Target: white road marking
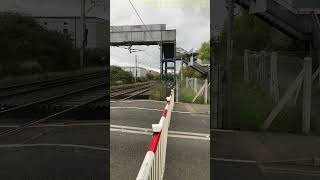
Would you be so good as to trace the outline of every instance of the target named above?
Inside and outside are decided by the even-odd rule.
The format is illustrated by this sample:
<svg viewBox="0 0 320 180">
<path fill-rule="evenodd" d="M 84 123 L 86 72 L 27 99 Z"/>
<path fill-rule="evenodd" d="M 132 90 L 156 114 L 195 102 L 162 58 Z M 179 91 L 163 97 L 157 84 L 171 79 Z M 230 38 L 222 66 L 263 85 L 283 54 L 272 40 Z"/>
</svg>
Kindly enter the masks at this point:
<svg viewBox="0 0 320 180">
<path fill-rule="evenodd" d="M 110 125 L 110 131 L 119 132 L 129 133 L 138 134 L 152 135 L 153 133 L 152 129 L 148 128 L 135 127 L 127 126 L 114 125 Z M 169 131 L 168 137 L 182 138 L 186 139 L 190 139 L 205 140 L 210 141 L 210 136 L 209 134 L 195 133 L 191 132 L 173 131 Z"/>
<path fill-rule="evenodd" d="M 110 124 L 108 123 L 77 123 L 65 124 L 61 123 L 57 124 L 56 122 L 55 124 L 51 123 L 53 124 L 43 124 L 31 126 L 29 126 L 34 128 L 43 127 L 64 127 L 81 126 L 106 126 Z M 20 127 L 19 125 L 0 125 L 0 128 L 15 128 Z"/>
<path fill-rule="evenodd" d="M 47 146 L 52 146 L 61 147 L 78 148 L 94 150 L 104 151 L 108 151 L 108 148 L 104 148 L 92 146 L 85 145 L 71 144 L 58 144 L 42 143 L 39 143 L 35 144 L 14 144 L 0 145 L 0 148 L 15 148 L 26 147 L 30 147 Z"/>
<path fill-rule="evenodd" d="M 111 100 L 110 102 L 113 103 L 125 102 L 125 103 L 129 102 L 127 103 L 142 102 L 151 102 L 164 103 L 165 105 L 165 101 L 153 100 L 146 100 L 140 99 L 142 100 L 137 99 L 139 100 L 132 100 L 118 101 Z M 193 104 L 191 103 L 187 103 L 179 102 L 175 102 L 175 104 Z"/>
<path fill-rule="evenodd" d="M 231 162 L 244 163 L 248 163 L 255 164 L 258 162 L 253 160 L 248 160 L 234 159 L 219 158 L 210 158 L 216 161 Z"/>
<path fill-rule="evenodd" d="M 237 130 L 223 129 L 211 129 L 211 131 L 216 132 L 232 133 L 243 133 L 241 134 L 248 133 L 257 133 L 255 131 L 251 131 Z"/>
<path fill-rule="evenodd" d="M 285 174 L 289 174 L 304 175 L 311 176 L 309 175 L 314 176 L 320 176 L 320 170 L 305 170 L 290 168 L 281 168 L 265 167 L 259 167 L 261 168 L 263 172 L 272 173 Z"/>
<path fill-rule="evenodd" d="M 164 103 L 165 105 L 165 101 L 151 100 L 131 100 L 119 101 L 115 101 L 111 100 L 110 102 L 112 103 L 127 102 L 131 103 L 132 102 L 153 102 Z M 176 101 L 175 103 L 177 103 Z"/>
<path fill-rule="evenodd" d="M 136 109 L 141 110 L 156 111 L 161 111 L 162 113 L 163 109 L 154 109 L 150 108 L 134 107 L 110 107 L 110 109 Z M 208 113 L 202 112 L 195 112 L 179 111 L 171 111 L 174 113 L 189 114 L 198 114 L 209 115 Z"/>
<path fill-rule="evenodd" d="M 320 170 L 305 170 L 290 168 L 281 168 L 269 167 L 261 165 L 258 165 L 258 164 L 262 164 L 265 162 L 259 162 L 252 160 L 233 159 L 219 158 L 210 158 L 216 161 L 228 162 L 235 163 L 240 163 L 253 164 L 257 164 L 258 166 L 263 172 L 271 173 L 288 174 L 306 175 L 319 176 L 320 176 Z"/>
</svg>

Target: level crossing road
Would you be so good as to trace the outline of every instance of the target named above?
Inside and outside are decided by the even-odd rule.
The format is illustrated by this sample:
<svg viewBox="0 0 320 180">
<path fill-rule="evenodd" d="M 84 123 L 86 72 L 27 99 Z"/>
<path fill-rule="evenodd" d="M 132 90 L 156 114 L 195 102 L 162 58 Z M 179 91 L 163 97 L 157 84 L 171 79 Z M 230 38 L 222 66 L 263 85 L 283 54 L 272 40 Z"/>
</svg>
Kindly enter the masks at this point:
<svg viewBox="0 0 320 180">
<path fill-rule="evenodd" d="M 141 100 L 130 100 L 126 101 L 115 101 L 111 102 L 110 149 L 111 179 L 135 179 L 137 175 L 148 148 L 152 135 L 151 125 L 158 123 L 166 103 L 161 101 Z M 208 105 L 199 105 L 183 103 L 175 103 L 171 118 L 168 137 L 164 178 L 168 180 L 173 179 L 181 180 L 196 179 L 210 179 L 210 151 L 209 122 Z"/>
</svg>

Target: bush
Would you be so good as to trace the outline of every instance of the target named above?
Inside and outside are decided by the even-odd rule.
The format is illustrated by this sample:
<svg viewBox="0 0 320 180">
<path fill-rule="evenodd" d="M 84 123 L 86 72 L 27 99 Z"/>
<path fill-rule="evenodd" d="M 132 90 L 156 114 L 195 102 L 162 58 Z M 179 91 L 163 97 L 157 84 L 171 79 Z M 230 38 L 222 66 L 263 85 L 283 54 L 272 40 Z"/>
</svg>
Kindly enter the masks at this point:
<svg viewBox="0 0 320 180">
<path fill-rule="evenodd" d="M 108 49 L 97 48 L 95 49 L 90 49 L 86 50 L 85 55 L 85 62 L 86 66 L 106 66 L 107 64 L 107 60 L 109 57 L 109 53 Z"/>
<path fill-rule="evenodd" d="M 125 84 L 129 84 L 134 82 L 134 78 L 131 73 L 123 70 L 120 67 L 116 66 L 110 66 L 110 75 L 111 85 L 113 85 L 117 84 L 117 81 L 121 81 Z"/>
<path fill-rule="evenodd" d="M 44 28 L 40 25 L 31 17 L 12 12 L 0 12 L 0 48 L 1 58 L 0 65 L 2 69 L 0 76 L 9 75 L 34 73 L 34 71 L 40 72 L 47 71 L 57 71 L 69 69 L 73 69 L 79 67 L 78 58 L 79 60 L 79 52 L 77 49 L 73 49 L 73 45 L 69 35 L 54 31 L 50 31 Z M 20 64 L 37 64 L 36 70 L 33 66 L 20 66 Z"/>
<path fill-rule="evenodd" d="M 183 102 L 188 103 L 192 103 L 192 101 L 196 94 L 193 90 L 194 89 L 188 88 L 184 88 L 181 90 L 181 94 L 180 101 Z M 194 103 L 201 104 L 204 102 L 204 98 L 203 96 L 199 96 L 195 101 Z"/>
</svg>

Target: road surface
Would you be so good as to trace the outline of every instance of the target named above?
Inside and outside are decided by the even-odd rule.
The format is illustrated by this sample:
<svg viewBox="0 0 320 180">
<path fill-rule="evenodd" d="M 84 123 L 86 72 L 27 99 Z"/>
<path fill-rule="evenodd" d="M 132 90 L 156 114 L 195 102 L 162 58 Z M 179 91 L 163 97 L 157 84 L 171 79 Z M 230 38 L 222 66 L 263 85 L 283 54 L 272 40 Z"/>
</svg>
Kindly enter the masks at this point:
<svg viewBox="0 0 320 180">
<path fill-rule="evenodd" d="M 174 107 L 169 132 L 164 179 L 167 180 L 178 180 L 209 179 L 210 175 L 210 142 L 208 137 L 209 133 L 209 117 L 208 112 L 209 106 L 205 105 L 197 105 L 176 103 Z M 165 106 L 165 102 L 132 100 L 134 101 L 116 102 L 111 102 L 111 144 L 110 150 L 111 162 L 111 179 L 135 179 L 137 175 L 147 150 L 148 145 L 151 139 L 151 124 L 158 123 L 162 112 Z M 201 134 L 198 136 L 192 136 L 188 135 L 189 132 Z M 186 133 L 186 136 L 176 136 L 182 132 Z"/>
</svg>

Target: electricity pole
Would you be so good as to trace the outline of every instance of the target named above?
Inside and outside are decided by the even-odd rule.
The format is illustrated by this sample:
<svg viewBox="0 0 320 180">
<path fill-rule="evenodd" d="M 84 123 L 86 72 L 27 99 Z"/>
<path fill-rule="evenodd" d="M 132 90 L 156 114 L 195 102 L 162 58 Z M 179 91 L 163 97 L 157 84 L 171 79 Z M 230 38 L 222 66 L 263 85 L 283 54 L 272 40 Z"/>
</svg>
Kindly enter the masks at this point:
<svg viewBox="0 0 320 180">
<path fill-rule="evenodd" d="M 232 57 L 233 39 L 232 41 L 233 31 L 233 26 L 234 10 L 235 6 L 234 4 L 234 0 L 225 0 L 227 1 L 228 19 L 227 39 L 227 58 L 225 66 L 226 74 L 227 75 L 226 79 L 227 81 L 226 86 L 226 90 L 225 92 L 227 93 L 226 100 L 226 119 L 225 117 L 226 122 L 225 124 L 226 128 L 230 128 L 231 118 L 231 110 L 232 90 L 232 66 L 231 68 Z"/>
<path fill-rule="evenodd" d="M 81 30 L 82 28 L 81 33 L 80 40 L 81 44 L 80 47 L 81 45 L 80 52 L 80 67 L 82 70 L 84 61 L 85 48 L 86 44 L 85 44 L 86 28 L 85 18 L 86 14 L 85 9 L 85 2 L 86 2 L 85 0 L 81 0 Z"/>
<path fill-rule="evenodd" d="M 137 55 L 135 55 L 135 84 L 137 81 Z"/>
</svg>

